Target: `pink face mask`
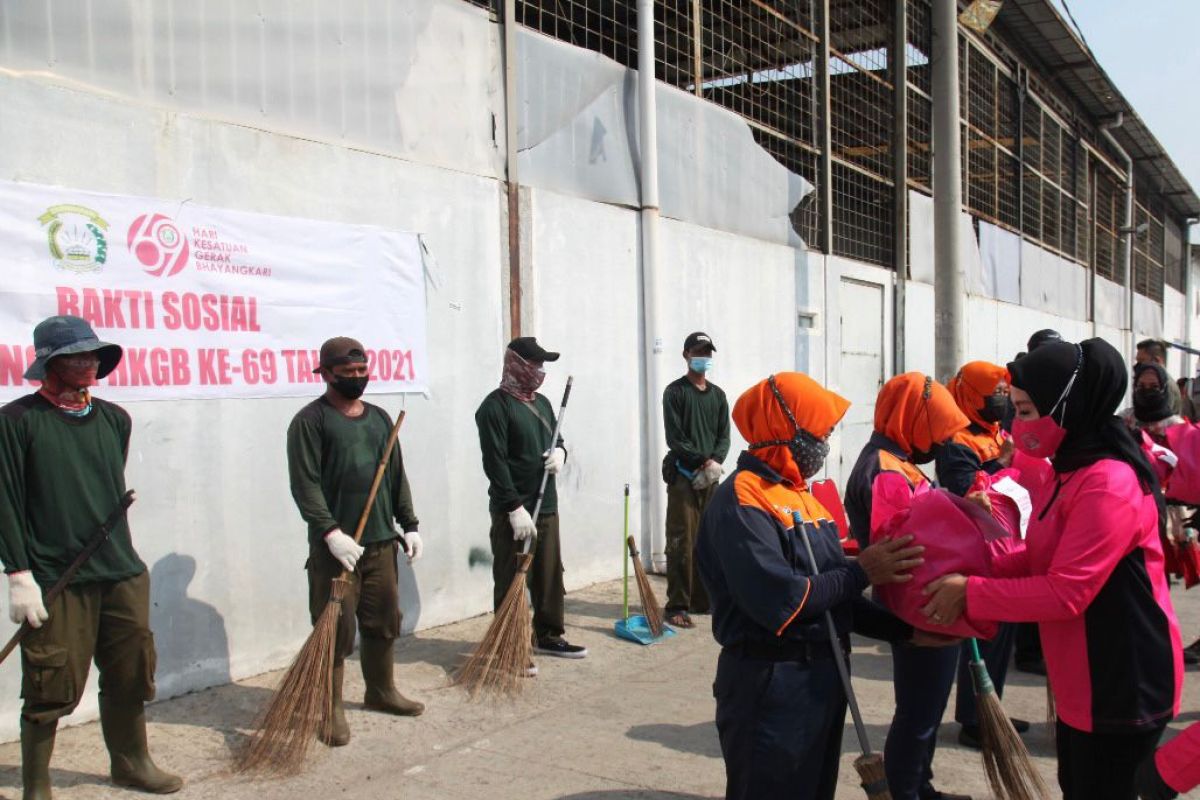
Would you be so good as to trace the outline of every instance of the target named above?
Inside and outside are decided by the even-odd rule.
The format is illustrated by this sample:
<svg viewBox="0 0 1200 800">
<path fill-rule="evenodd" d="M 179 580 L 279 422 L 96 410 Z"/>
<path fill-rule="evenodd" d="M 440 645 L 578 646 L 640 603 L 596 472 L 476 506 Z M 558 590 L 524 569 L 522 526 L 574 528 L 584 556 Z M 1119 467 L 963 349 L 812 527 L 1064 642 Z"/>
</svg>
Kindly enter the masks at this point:
<svg viewBox="0 0 1200 800">
<path fill-rule="evenodd" d="M 1081 368 L 1081 360 L 1062 393 L 1049 413 L 1034 420 L 1014 419 L 1012 427 L 1012 435 L 1015 448 L 1031 457 L 1041 459 L 1053 457 L 1066 437 L 1067 431 L 1053 419 L 1055 411 L 1061 406 L 1065 415 L 1067 397 L 1070 393 Z"/>
</svg>

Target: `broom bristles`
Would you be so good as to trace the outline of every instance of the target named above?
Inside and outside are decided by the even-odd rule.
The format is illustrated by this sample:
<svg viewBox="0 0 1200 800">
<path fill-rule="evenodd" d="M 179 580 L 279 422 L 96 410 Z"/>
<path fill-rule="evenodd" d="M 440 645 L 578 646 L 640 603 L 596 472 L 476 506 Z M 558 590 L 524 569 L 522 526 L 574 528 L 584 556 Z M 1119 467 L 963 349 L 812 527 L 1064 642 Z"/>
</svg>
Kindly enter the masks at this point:
<svg viewBox="0 0 1200 800">
<path fill-rule="evenodd" d="M 520 554 L 518 558 L 518 570 L 482 641 L 455 674 L 451 683 L 464 687 L 473 700 L 482 694 L 515 695 L 524 688 L 526 672 L 531 661 L 532 645 L 532 624 L 526 590 L 526 574 L 533 557 L 529 554 Z"/>
<path fill-rule="evenodd" d="M 854 766 L 869 800 L 893 800 L 888 787 L 882 756 L 877 753 L 859 755 L 854 762 Z"/>
<path fill-rule="evenodd" d="M 1040 773 L 1034 765 L 1023 741 L 1017 733 L 994 691 L 977 692 L 977 701 L 982 753 L 986 777 L 992 791 L 999 800 L 1048 800 L 1049 791 Z M 981 662 L 972 662 L 972 670 L 986 670 Z"/>
<path fill-rule="evenodd" d="M 658 601 L 641 560 L 633 536 L 628 536 L 627 543 L 634 568 L 636 583 L 643 612 L 652 636 L 657 637 L 662 636 L 664 629 L 664 612 Z"/>
<path fill-rule="evenodd" d="M 255 723 L 255 729 L 236 756 L 234 764 L 234 772 L 280 776 L 296 774 L 302 768 L 314 738 L 328 739 L 331 733 L 332 678 L 334 662 L 334 653 L 345 582 L 335 579 L 330 599 L 308 638 Z"/>
</svg>

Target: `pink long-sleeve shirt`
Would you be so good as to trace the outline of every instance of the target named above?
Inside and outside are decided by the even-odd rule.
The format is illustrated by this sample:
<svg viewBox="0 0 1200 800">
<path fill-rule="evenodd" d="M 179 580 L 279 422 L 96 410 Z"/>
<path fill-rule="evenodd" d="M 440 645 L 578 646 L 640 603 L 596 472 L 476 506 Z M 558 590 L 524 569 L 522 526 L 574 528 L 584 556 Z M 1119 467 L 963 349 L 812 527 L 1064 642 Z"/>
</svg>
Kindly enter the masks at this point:
<svg viewBox="0 0 1200 800">
<path fill-rule="evenodd" d="M 1156 505 L 1152 496 L 1144 494 L 1132 467 L 1119 460 L 1105 459 L 1074 472 L 1057 475 L 1032 490 L 1033 514 L 1024 548 L 993 564 L 993 578 L 970 577 L 966 588 L 967 612 L 975 619 L 1037 622 L 1059 719 L 1069 726 L 1087 732 L 1126 733 L 1163 726 L 1178 712 L 1183 677 L 1181 637 L 1164 574 Z"/>
</svg>

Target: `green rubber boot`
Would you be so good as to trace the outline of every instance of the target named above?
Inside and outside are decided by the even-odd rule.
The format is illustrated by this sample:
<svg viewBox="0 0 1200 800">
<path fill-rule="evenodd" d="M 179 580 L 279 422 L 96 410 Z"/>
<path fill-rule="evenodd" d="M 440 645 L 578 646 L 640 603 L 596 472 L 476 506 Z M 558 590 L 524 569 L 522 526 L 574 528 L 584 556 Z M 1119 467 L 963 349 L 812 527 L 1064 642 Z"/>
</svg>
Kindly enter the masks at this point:
<svg viewBox="0 0 1200 800">
<path fill-rule="evenodd" d="M 43 724 L 34 723 L 22 717 L 20 721 L 20 734 L 22 757 L 22 770 L 23 800 L 52 800 L 52 794 L 49 767 L 56 737 L 57 721 Z"/>
<path fill-rule="evenodd" d="M 120 701 L 100 695 L 100 717 L 103 736 L 110 755 L 112 782 L 118 786 L 138 789 L 147 793 L 167 794 L 179 791 L 183 784 L 182 778 L 159 769 L 148 754 L 144 703 L 140 701 Z"/>
<path fill-rule="evenodd" d="M 366 709 L 402 716 L 420 716 L 426 708 L 422 703 L 408 699 L 395 689 L 393 675 L 393 639 L 377 639 L 363 636 L 361 640 L 360 649 L 361 668 L 366 685 L 364 704 Z"/>
<path fill-rule="evenodd" d="M 343 701 L 343 688 L 344 664 L 339 664 L 333 668 L 332 679 L 332 706 L 331 710 L 332 724 L 329 738 L 321 737 L 323 743 L 331 747 L 340 747 L 348 744 L 351 737 L 350 730 L 345 715 Z"/>
</svg>

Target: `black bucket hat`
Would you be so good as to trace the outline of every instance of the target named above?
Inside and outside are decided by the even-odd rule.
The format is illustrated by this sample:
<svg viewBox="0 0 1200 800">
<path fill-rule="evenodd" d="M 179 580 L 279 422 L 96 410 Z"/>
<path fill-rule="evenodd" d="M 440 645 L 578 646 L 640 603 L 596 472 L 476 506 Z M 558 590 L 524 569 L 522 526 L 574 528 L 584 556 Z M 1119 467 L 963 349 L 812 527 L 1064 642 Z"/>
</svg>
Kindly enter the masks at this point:
<svg viewBox="0 0 1200 800">
<path fill-rule="evenodd" d="M 35 351 L 35 359 L 24 373 L 24 379 L 41 381 L 45 378 L 47 362 L 58 356 L 85 353 L 95 353 L 100 361 L 97 378 L 102 378 L 109 374 L 120 362 L 123 352 L 119 345 L 100 341 L 89 324 L 84 319 L 74 316 L 52 316 L 39 323 L 32 332 Z"/>
</svg>

